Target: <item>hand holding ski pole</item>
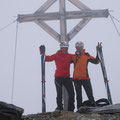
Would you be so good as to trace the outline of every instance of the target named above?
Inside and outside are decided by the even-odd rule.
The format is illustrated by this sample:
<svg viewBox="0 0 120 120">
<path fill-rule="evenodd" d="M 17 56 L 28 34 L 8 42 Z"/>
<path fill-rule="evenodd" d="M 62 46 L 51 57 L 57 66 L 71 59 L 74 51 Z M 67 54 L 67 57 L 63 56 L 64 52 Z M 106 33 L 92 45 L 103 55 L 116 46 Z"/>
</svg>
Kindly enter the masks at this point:
<svg viewBox="0 0 120 120">
<path fill-rule="evenodd" d="M 45 46 L 44 45 L 40 45 L 39 50 L 41 55 L 45 53 Z"/>
</svg>

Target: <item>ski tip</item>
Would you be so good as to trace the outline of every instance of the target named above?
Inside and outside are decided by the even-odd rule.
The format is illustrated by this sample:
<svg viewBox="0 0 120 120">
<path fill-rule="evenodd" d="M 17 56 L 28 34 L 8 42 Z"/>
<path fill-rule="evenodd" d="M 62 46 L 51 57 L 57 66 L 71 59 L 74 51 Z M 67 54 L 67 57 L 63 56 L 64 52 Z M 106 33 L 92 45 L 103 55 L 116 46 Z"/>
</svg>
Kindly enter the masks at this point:
<svg viewBox="0 0 120 120">
<path fill-rule="evenodd" d="M 98 42 L 98 43 L 97 47 L 100 48 L 102 48 L 102 42 Z"/>
<path fill-rule="evenodd" d="M 46 53 L 45 52 L 45 45 L 40 45 L 39 48 L 40 54 Z"/>
</svg>

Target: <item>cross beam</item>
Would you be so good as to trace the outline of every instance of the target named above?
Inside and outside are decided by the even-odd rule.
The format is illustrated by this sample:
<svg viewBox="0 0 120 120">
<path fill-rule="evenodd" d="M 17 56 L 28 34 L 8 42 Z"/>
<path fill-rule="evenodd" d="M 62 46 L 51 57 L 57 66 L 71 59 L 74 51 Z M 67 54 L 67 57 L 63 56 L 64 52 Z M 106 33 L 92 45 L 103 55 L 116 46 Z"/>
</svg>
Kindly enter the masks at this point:
<svg viewBox="0 0 120 120">
<path fill-rule="evenodd" d="M 49 0 L 45 2 L 35 13 L 31 14 L 26 14 L 18 15 L 18 19 L 17 19 L 20 23 L 25 22 L 34 22 L 42 28 L 56 40 L 59 42 L 65 41 L 69 42 L 83 27 L 93 18 L 100 18 L 105 17 L 106 19 L 109 15 L 108 9 L 100 10 L 92 10 L 88 7 L 78 0 L 67 0 L 70 2 L 76 6 L 76 7 L 80 9 L 80 11 L 66 11 L 65 0 L 59 0 L 59 12 L 53 12 L 45 13 L 50 6 L 56 2 L 56 0 Z M 50 21 L 52 20 L 60 20 L 60 34 L 56 32 L 56 31 L 43 21 Z M 67 35 L 67 23 L 65 22 L 69 19 L 81 19 L 81 20 Z"/>
<path fill-rule="evenodd" d="M 97 18 L 106 17 L 107 18 L 109 14 L 108 10 L 106 9 L 104 10 L 91 10 L 75 11 L 67 12 L 65 13 L 66 17 L 66 19 L 75 19 L 86 18 L 90 17 L 93 18 Z M 20 23 L 23 22 L 34 22 L 36 20 L 40 20 L 38 19 L 47 21 L 52 20 L 60 20 L 60 16 L 61 16 L 60 12 L 59 12 L 43 13 L 39 12 L 38 13 L 32 14 L 18 15 L 18 19 Z"/>
</svg>

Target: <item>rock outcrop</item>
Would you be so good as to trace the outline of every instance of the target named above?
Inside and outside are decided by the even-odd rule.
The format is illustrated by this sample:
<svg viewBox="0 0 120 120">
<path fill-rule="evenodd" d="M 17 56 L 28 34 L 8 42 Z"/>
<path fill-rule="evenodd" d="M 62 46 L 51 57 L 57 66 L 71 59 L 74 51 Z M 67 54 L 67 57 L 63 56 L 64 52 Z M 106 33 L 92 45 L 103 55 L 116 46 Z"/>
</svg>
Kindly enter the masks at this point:
<svg viewBox="0 0 120 120">
<path fill-rule="evenodd" d="M 20 120 L 22 117 L 22 115 L 24 111 L 25 110 L 12 104 L 10 104 L 0 101 L 0 120 Z"/>
<path fill-rule="evenodd" d="M 22 120 L 120 120 L 120 104 L 117 104 L 113 105 L 109 105 L 102 107 L 91 107 L 85 106 L 80 108 L 77 113 L 65 111 L 58 111 L 52 112 L 42 113 L 27 115 L 22 117 Z"/>
<path fill-rule="evenodd" d="M 58 111 L 43 113 L 34 114 L 26 115 L 22 115 L 24 111 L 25 110 L 21 108 L 11 104 L 8 104 L 4 102 L 0 102 L 0 120 L 120 120 L 120 104 L 110 105 L 108 105 L 100 107 L 83 106 L 76 112 L 78 113 L 65 111 L 64 110 L 62 111 Z"/>
</svg>

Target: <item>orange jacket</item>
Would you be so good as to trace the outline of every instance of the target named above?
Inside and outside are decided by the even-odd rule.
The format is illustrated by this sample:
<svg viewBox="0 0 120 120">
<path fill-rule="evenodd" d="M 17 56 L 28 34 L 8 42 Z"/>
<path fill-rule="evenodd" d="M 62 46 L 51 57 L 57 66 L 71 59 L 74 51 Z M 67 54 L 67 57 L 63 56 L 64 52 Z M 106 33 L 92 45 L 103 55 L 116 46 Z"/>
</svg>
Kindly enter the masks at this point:
<svg viewBox="0 0 120 120">
<path fill-rule="evenodd" d="M 95 59 L 92 55 L 91 57 L 88 53 L 85 53 L 85 48 L 81 55 L 79 55 L 75 54 L 72 59 L 73 59 L 74 64 L 74 68 L 73 79 L 76 80 L 90 80 L 88 72 L 88 68 L 87 65 L 88 67 L 88 62 L 95 63 L 93 64 L 98 64 L 99 63 L 99 59 L 97 55 Z"/>
</svg>

